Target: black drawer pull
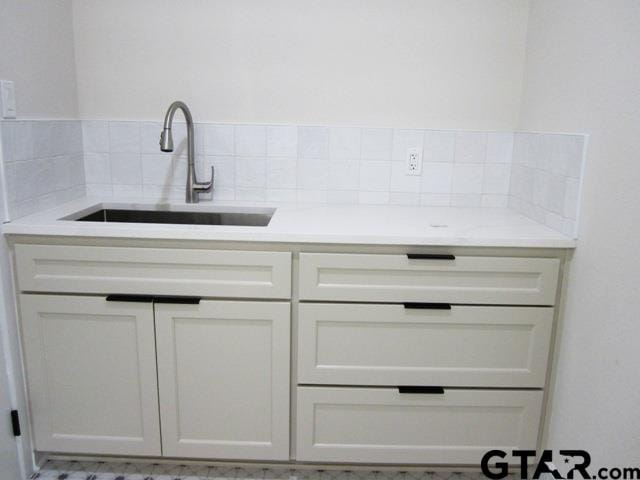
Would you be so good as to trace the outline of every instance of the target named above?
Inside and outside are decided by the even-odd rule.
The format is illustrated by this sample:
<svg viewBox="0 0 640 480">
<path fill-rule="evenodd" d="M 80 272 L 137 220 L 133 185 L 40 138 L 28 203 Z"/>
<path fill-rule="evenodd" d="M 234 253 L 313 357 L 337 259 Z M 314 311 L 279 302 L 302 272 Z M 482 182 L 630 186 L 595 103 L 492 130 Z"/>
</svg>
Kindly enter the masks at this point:
<svg viewBox="0 0 640 480">
<path fill-rule="evenodd" d="M 106 297 L 106 301 L 113 302 L 127 302 L 146 303 L 150 303 L 154 301 L 154 297 L 149 295 L 139 295 L 117 294 L 113 294 Z"/>
<path fill-rule="evenodd" d="M 435 386 L 399 386 L 398 390 L 400 394 L 444 394 L 445 392 L 443 387 Z"/>
<path fill-rule="evenodd" d="M 445 310 L 451 310 L 451 304 L 447 303 L 423 303 L 407 302 L 403 304 L 405 309 L 424 309 Z"/>
<path fill-rule="evenodd" d="M 155 303 L 162 304 L 199 304 L 201 299 L 200 297 L 172 296 L 155 296 L 154 299 Z"/>
<path fill-rule="evenodd" d="M 408 259 L 412 259 L 435 260 L 455 260 L 455 255 L 449 254 L 407 254 Z"/>
</svg>

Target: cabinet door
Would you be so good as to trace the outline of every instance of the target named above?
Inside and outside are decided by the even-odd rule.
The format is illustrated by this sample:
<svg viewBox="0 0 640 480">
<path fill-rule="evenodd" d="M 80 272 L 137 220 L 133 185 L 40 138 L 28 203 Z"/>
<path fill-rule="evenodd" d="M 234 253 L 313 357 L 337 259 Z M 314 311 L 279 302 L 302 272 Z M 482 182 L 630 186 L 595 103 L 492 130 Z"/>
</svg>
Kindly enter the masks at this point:
<svg viewBox="0 0 640 480">
<path fill-rule="evenodd" d="M 161 455 L 155 355 L 153 309 L 150 303 L 131 303 L 107 302 L 104 297 L 21 295 L 20 300 L 24 349 L 36 450 L 43 451 L 104 454 Z"/>
<path fill-rule="evenodd" d="M 289 455 L 289 431 L 290 303 L 276 302 L 204 301 L 197 305 L 155 304 L 163 452 L 164 456 L 179 457 L 276 460 L 287 460 Z"/>
</svg>

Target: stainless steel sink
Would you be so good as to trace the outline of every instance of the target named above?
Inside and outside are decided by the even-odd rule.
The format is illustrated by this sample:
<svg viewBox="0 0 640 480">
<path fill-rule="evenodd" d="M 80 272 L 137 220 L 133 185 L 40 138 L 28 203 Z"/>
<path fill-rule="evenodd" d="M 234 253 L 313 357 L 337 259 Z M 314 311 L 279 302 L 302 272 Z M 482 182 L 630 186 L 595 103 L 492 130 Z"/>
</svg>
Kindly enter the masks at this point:
<svg viewBox="0 0 640 480">
<path fill-rule="evenodd" d="M 170 224 L 207 225 L 248 226 L 259 227 L 268 225 L 275 210 L 271 209 L 257 209 L 253 211 L 244 210 L 214 211 L 188 211 L 120 208 L 100 208 L 89 213 L 85 211 L 62 219 L 83 222 L 121 223 Z"/>
</svg>

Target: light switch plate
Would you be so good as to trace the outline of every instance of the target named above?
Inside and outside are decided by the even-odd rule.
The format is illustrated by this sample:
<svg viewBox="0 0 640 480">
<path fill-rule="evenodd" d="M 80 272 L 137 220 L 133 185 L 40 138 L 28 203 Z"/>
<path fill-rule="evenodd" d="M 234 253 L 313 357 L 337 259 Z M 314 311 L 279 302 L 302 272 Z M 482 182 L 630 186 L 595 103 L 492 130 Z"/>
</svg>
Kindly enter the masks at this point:
<svg viewBox="0 0 640 480">
<path fill-rule="evenodd" d="M 2 117 L 6 119 L 16 118 L 16 111 L 15 88 L 13 81 L 5 80 L 0 80 L 0 101 L 1 105 Z"/>
</svg>

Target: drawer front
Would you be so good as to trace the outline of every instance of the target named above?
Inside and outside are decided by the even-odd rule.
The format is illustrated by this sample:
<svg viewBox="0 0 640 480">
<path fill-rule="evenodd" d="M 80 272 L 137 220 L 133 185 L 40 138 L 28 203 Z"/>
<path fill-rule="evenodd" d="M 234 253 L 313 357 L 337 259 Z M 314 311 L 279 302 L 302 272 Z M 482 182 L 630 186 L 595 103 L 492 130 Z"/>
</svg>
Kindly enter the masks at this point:
<svg viewBox="0 0 640 480">
<path fill-rule="evenodd" d="M 20 291 L 43 292 L 178 295 L 212 297 L 232 297 L 289 299 L 291 292 L 291 254 L 287 252 L 221 251 L 211 250 L 79 246 L 16 245 L 15 249 L 18 280 Z"/>
<path fill-rule="evenodd" d="M 397 389 L 298 387 L 297 422 L 297 461 L 426 464 L 454 464 L 477 465 L 488 450 L 496 448 L 504 450 L 536 448 L 543 395 L 543 391 L 447 390 L 442 394 L 400 394 Z"/>
<path fill-rule="evenodd" d="M 379 302 L 434 302 L 487 304 L 554 305 L 558 278 L 559 260 L 546 258 L 486 257 L 458 256 L 452 260 L 410 259 L 405 255 L 323 254 L 304 253 L 300 255 L 300 294 L 302 300 L 321 300 Z"/>
<path fill-rule="evenodd" d="M 299 309 L 298 342 L 299 384 L 357 385 L 437 385 L 441 386 L 542 388 L 545 382 L 546 370 L 553 319 L 553 308 L 537 307 L 454 306 L 449 310 L 421 309 L 407 309 L 400 305 L 300 304 Z"/>
</svg>

